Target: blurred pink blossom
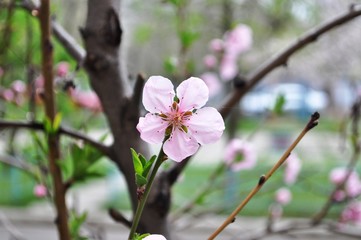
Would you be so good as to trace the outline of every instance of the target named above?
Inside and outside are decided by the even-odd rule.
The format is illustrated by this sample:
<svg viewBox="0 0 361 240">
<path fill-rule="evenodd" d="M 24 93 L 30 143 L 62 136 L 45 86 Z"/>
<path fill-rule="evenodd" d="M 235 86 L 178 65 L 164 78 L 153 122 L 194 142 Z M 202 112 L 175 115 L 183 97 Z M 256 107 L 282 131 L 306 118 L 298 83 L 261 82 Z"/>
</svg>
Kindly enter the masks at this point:
<svg viewBox="0 0 361 240">
<path fill-rule="evenodd" d="M 210 41 L 209 46 L 210 50 L 214 52 L 219 52 L 223 51 L 224 47 L 224 41 L 221 39 L 214 39 Z"/>
<path fill-rule="evenodd" d="M 339 190 L 335 192 L 333 196 L 333 200 L 338 201 L 336 202 L 341 202 L 345 200 L 346 198 L 346 194 L 344 190 Z"/>
<path fill-rule="evenodd" d="M 11 89 L 16 93 L 23 94 L 26 92 L 26 85 L 23 81 L 19 80 L 14 81 L 11 85 Z"/>
<path fill-rule="evenodd" d="M 66 77 L 67 73 L 68 75 L 69 69 L 69 63 L 65 62 L 61 62 L 57 64 L 56 75 L 59 77 Z"/>
<path fill-rule="evenodd" d="M 233 57 L 235 56 L 228 55 L 224 55 L 221 61 L 219 68 L 220 76 L 223 81 L 229 81 L 231 80 L 237 75 L 238 71 L 237 58 Z"/>
<path fill-rule="evenodd" d="M 275 194 L 275 198 L 276 202 L 277 202 L 282 205 L 287 205 L 292 199 L 292 194 L 288 188 L 281 188 L 277 190 Z"/>
<path fill-rule="evenodd" d="M 361 194 L 361 182 L 358 173 L 355 171 L 353 169 L 344 187 L 345 192 L 348 197 L 355 197 Z M 330 173 L 329 178 L 332 183 L 337 185 L 343 182 L 346 176 L 348 171 L 347 168 L 341 167 L 340 167 L 333 169 Z"/>
<path fill-rule="evenodd" d="M 238 24 L 235 28 L 225 34 L 224 47 L 225 51 L 225 55 L 234 55 L 237 57 L 239 54 L 244 52 L 250 49 L 252 45 L 252 30 L 246 25 L 242 24 Z"/>
<path fill-rule="evenodd" d="M 350 223 L 358 225 L 361 225 L 361 202 L 359 201 L 352 201 L 352 202 L 348 204 L 342 212 L 341 215 L 340 221 L 343 223 Z"/>
<path fill-rule="evenodd" d="M 229 166 L 231 170 L 236 171 L 244 170 L 247 169 L 251 169 L 256 165 L 257 159 L 257 155 L 253 148 L 253 146 L 249 143 L 243 140 L 236 138 L 231 140 L 228 144 L 225 149 L 224 155 L 225 163 Z"/>
<path fill-rule="evenodd" d="M 37 197 L 41 198 L 46 196 L 47 194 L 47 189 L 44 185 L 40 184 L 39 184 L 35 186 L 34 189 L 34 195 Z"/>
<path fill-rule="evenodd" d="M 297 179 L 302 166 L 301 162 L 297 155 L 293 153 L 292 152 L 286 161 L 286 163 L 284 175 L 284 182 L 289 185 L 291 185 L 295 183 Z"/>
<path fill-rule="evenodd" d="M 12 102 L 14 100 L 15 96 L 14 92 L 10 89 L 4 89 L 0 92 L 0 96 L 7 102 Z"/>
<path fill-rule="evenodd" d="M 216 67 L 217 63 L 217 58 L 213 55 L 209 54 L 207 55 L 203 58 L 203 62 L 206 67 L 211 69 Z"/>
<path fill-rule="evenodd" d="M 90 110 L 94 112 L 100 112 L 102 111 L 102 107 L 99 99 L 95 92 L 91 91 L 79 91 L 72 89 L 69 90 L 70 94 L 71 100 L 77 105 L 82 108 L 84 108 Z"/>
<path fill-rule="evenodd" d="M 156 234 L 152 234 L 144 238 L 142 239 L 144 240 L 166 240 L 166 238 L 162 235 Z"/>
<path fill-rule="evenodd" d="M 164 140 L 165 136 L 169 134 L 169 138 L 164 142 L 163 149 L 166 155 L 173 160 L 179 162 L 189 156 L 193 155 L 198 149 L 200 145 L 213 143 L 219 140 L 225 128 L 223 118 L 215 108 L 207 107 L 202 108 L 208 100 L 209 91 L 204 81 L 198 78 L 192 77 L 182 82 L 177 88 L 175 93 L 172 82 L 168 79 L 160 76 L 152 76 L 146 81 L 143 91 L 143 105 L 148 112 L 145 116 L 140 118 L 137 127 L 142 139 L 147 142 L 153 144 L 159 144 Z"/>
<path fill-rule="evenodd" d="M 218 94 L 221 90 L 221 85 L 219 80 L 217 74 L 210 72 L 205 72 L 207 73 L 203 73 L 200 77 L 206 84 L 209 90 L 209 96 L 212 97 Z"/>
</svg>

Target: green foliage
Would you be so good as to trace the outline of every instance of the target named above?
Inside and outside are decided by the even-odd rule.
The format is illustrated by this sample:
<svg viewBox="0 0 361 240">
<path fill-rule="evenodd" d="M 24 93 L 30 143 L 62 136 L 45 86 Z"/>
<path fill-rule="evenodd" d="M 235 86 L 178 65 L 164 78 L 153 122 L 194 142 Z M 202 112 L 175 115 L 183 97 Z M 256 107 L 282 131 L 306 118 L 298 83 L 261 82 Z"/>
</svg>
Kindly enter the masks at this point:
<svg viewBox="0 0 361 240">
<path fill-rule="evenodd" d="M 144 234 L 140 234 L 142 235 L 136 233 L 133 240 L 141 240 L 146 237 L 150 235 L 149 233 Z"/>
<path fill-rule="evenodd" d="M 98 168 L 94 168 L 94 165 L 100 161 L 102 157 L 102 153 L 92 147 L 87 145 L 83 146 L 79 146 L 78 144 L 72 144 L 69 149 L 69 153 L 67 158 L 58 161 L 59 166 L 60 166 L 64 176 L 64 179 L 69 180 L 75 183 L 85 181 L 91 178 L 104 176 L 106 174 L 105 169 Z"/>
<path fill-rule="evenodd" d="M 52 121 L 47 117 L 45 117 L 44 122 L 44 128 L 46 133 L 50 135 L 55 134 L 58 132 L 59 128 L 61 123 L 62 115 L 59 111 L 55 116 L 54 121 Z"/>
<path fill-rule="evenodd" d="M 88 238 L 81 235 L 80 231 L 82 226 L 85 222 L 87 218 L 87 212 L 85 212 L 79 215 L 74 211 L 71 211 L 70 213 L 69 224 L 69 228 L 71 236 L 73 240 L 87 240 Z"/>
<path fill-rule="evenodd" d="M 154 156 L 153 156 L 148 160 L 142 155 L 137 153 L 132 147 L 131 150 L 131 151 L 133 162 L 135 173 L 136 183 L 138 187 L 141 187 L 147 184 L 147 179 L 151 168 L 156 158 L 155 154 Z"/>
<path fill-rule="evenodd" d="M 284 112 L 284 107 L 286 103 L 286 99 L 284 94 L 279 94 L 276 99 L 276 101 L 272 111 L 273 111 L 274 114 L 278 115 L 282 115 Z"/>
<path fill-rule="evenodd" d="M 187 29 L 180 32 L 179 35 L 181 42 L 182 46 L 186 49 L 190 48 L 195 41 L 200 37 L 200 35 L 199 33 L 189 29 Z"/>
</svg>

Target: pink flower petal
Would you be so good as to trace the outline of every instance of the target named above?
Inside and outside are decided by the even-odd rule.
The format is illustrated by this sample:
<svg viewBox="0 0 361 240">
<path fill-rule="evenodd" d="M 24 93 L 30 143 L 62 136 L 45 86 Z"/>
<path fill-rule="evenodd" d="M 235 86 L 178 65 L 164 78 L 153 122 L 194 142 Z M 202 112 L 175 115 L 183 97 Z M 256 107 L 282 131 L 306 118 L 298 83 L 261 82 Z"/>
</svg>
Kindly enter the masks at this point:
<svg viewBox="0 0 361 240">
<path fill-rule="evenodd" d="M 208 100 L 209 92 L 208 88 L 204 81 L 199 78 L 193 77 L 190 78 L 184 81 L 178 86 L 176 91 L 177 93 L 177 97 L 179 98 L 180 102 L 179 106 L 181 111 L 186 111 L 194 109 L 197 109 L 205 105 Z"/>
<path fill-rule="evenodd" d="M 152 113 L 168 112 L 173 101 L 175 94 L 173 89 L 173 85 L 170 80 L 161 76 L 152 76 L 146 81 L 143 91 L 143 104 L 146 110 Z"/>
<path fill-rule="evenodd" d="M 224 155 L 225 161 L 228 166 L 230 166 L 231 170 L 236 171 L 251 169 L 256 165 L 257 159 L 257 155 L 253 148 L 251 144 L 244 141 L 244 140 L 239 139 L 235 138 L 237 139 L 232 139 L 227 146 L 225 150 Z M 239 154 L 242 154 L 243 158 L 242 161 L 237 162 L 236 159 Z"/>
<path fill-rule="evenodd" d="M 162 235 L 156 234 L 152 234 L 144 238 L 142 239 L 144 240 L 166 240 L 166 238 Z"/>
<path fill-rule="evenodd" d="M 287 184 L 291 185 L 295 183 L 297 179 L 302 166 L 300 159 L 298 158 L 296 154 L 292 153 L 288 158 L 286 161 L 286 166 L 284 174 L 284 182 Z"/>
<path fill-rule="evenodd" d="M 206 144 L 213 143 L 220 139 L 225 128 L 224 122 L 222 117 L 218 111 L 214 108 L 210 107 L 206 107 L 196 111 L 187 122 L 187 126 L 193 135 L 200 144 Z"/>
<path fill-rule="evenodd" d="M 139 131 L 141 135 L 140 137 L 145 141 L 152 144 L 157 144 L 162 142 L 165 136 L 165 131 L 168 125 L 159 117 L 153 114 L 149 113 L 144 116 L 146 117 L 140 117 L 139 122 L 136 127 L 138 131 Z"/>
<path fill-rule="evenodd" d="M 292 195 L 290 191 L 288 190 L 290 189 L 285 188 L 281 188 L 276 191 L 276 193 L 275 198 L 277 202 L 283 205 L 284 205 L 288 204 L 291 200 L 292 199 Z"/>
<path fill-rule="evenodd" d="M 171 159 L 177 162 L 181 162 L 183 160 L 187 157 L 193 155 L 198 150 L 199 146 L 196 139 L 178 129 L 175 129 L 168 140 L 164 143 L 163 149 L 165 154 Z"/>
</svg>

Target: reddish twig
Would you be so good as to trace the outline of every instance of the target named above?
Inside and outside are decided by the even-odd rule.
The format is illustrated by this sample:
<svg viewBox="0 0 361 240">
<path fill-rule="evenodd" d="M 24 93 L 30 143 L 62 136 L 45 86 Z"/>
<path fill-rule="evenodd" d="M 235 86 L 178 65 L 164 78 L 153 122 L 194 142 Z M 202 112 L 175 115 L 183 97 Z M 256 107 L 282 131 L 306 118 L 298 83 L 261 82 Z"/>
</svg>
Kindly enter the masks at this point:
<svg viewBox="0 0 361 240">
<path fill-rule="evenodd" d="M 46 116 L 50 121 L 52 126 L 56 116 L 55 101 L 53 86 L 53 47 L 51 41 L 50 12 L 50 0 L 42 0 L 41 3 L 39 16 L 41 32 L 42 67 L 42 72 L 45 82 L 45 108 Z M 57 162 L 60 160 L 59 134 L 48 134 L 49 156 L 49 167 L 53 181 L 54 191 L 54 197 L 53 199 L 55 204 L 57 215 L 56 223 L 58 231 L 59 237 L 62 240 L 71 240 L 68 222 L 68 212 L 65 199 L 65 188 L 63 183 L 61 170 Z"/>
<path fill-rule="evenodd" d="M 272 168 L 268 172 L 266 175 L 262 175 L 259 180 L 258 183 L 248 195 L 238 206 L 228 217 L 223 223 L 207 240 L 212 240 L 216 237 L 231 223 L 235 221 L 236 216 L 246 205 L 255 195 L 263 186 L 267 181 L 274 173 L 286 160 L 292 151 L 298 144 L 308 131 L 317 126 L 320 115 L 317 112 L 312 115 L 310 120 L 307 124 L 303 130 L 296 139 Z"/>
<path fill-rule="evenodd" d="M 349 11 L 307 32 L 297 40 L 282 51 L 265 62 L 258 68 L 249 74 L 245 79 L 246 84 L 240 88 L 236 88 L 227 98 L 224 104 L 219 108 L 219 112 L 222 114 L 223 118 L 227 118 L 234 107 L 246 93 L 252 89 L 257 84 L 268 74 L 278 67 L 286 65 L 288 60 L 293 54 L 307 46 L 309 44 L 315 41 L 322 35 L 336 27 L 346 23 L 361 15 L 361 8 L 357 5 L 352 5 Z M 170 180 L 170 184 L 174 184 L 191 159 L 191 156 L 180 163 L 173 166 L 167 171 Z"/>
</svg>

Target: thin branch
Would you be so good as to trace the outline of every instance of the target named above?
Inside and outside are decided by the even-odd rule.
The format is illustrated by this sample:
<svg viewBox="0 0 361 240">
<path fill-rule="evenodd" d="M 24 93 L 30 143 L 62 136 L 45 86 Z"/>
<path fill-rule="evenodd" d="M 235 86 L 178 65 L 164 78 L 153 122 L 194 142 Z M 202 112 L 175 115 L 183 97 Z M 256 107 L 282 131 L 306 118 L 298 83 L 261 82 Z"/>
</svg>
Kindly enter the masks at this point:
<svg viewBox="0 0 361 240">
<path fill-rule="evenodd" d="M 54 35 L 67 51 L 77 62 L 81 64 L 85 58 L 86 54 L 85 50 L 78 43 L 59 23 L 55 20 L 53 19 L 51 22 L 52 30 Z"/>
<path fill-rule="evenodd" d="M 86 54 L 86 52 L 82 46 L 54 19 L 52 19 L 50 23 L 51 29 L 53 34 L 57 39 L 63 46 L 67 51 L 77 62 L 81 64 L 85 58 Z M 29 12 L 32 16 L 37 17 L 39 16 L 39 11 L 38 6 L 34 5 L 35 4 L 31 1 L 27 0 L 22 0 L 22 1 L 16 4 L 16 6 L 21 8 Z"/>
<path fill-rule="evenodd" d="M 254 71 L 249 74 L 246 79 L 247 85 L 240 89 L 235 89 L 230 95 L 226 101 L 219 109 L 220 112 L 224 118 L 227 117 L 232 109 L 239 101 L 244 95 L 247 92 L 263 79 L 265 76 L 278 67 L 287 65 L 288 60 L 292 55 L 316 40 L 322 35 L 336 27 L 346 23 L 361 15 L 361 9 L 358 5 L 354 5 L 347 12 L 307 32 L 303 35 L 297 40 L 289 46 L 282 51 L 271 58 Z"/>
<path fill-rule="evenodd" d="M 75 139 L 81 140 L 95 148 L 101 152 L 105 155 L 109 157 L 111 154 L 110 147 L 92 139 L 88 136 L 75 130 L 60 126 L 59 130 L 59 134 L 74 138 Z M 36 122 L 28 122 L 12 121 L 0 120 L 0 129 L 11 128 L 15 129 L 18 128 L 24 128 L 41 131 L 44 131 L 44 126 L 42 123 Z"/>
<path fill-rule="evenodd" d="M 44 78 L 44 87 L 45 91 L 44 93 L 45 101 L 44 101 L 46 117 L 53 127 L 57 113 L 55 103 L 56 105 L 55 95 L 53 87 L 54 86 L 53 71 L 53 46 L 51 40 L 50 0 L 41 0 L 41 5 L 39 11 L 39 17 L 41 37 L 41 58 L 42 74 Z M 49 169 L 50 169 L 54 190 L 53 199 L 56 209 L 57 217 L 55 222 L 56 222 L 57 229 L 60 240 L 69 240 L 71 239 L 68 221 L 68 211 L 65 199 L 65 188 L 63 184 L 62 173 L 60 167 L 57 163 L 60 159 L 60 137 L 58 133 L 47 134 L 47 141 L 49 149 L 48 156 Z"/>
<path fill-rule="evenodd" d="M 268 172 L 266 175 L 262 175 L 259 180 L 258 183 L 248 195 L 238 206 L 228 217 L 223 223 L 207 240 L 212 240 L 216 237 L 231 223 L 235 221 L 236 216 L 246 205 L 255 195 L 263 186 L 267 181 L 274 173 L 286 160 L 289 156 L 291 152 L 298 144 L 306 134 L 310 130 L 316 126 L 317 126 L 320 115 L 316 111 L 311 117 L 309 121 L 303 130 L 296 139 L 272 168 Z"/>
<path fill-rule="evenodd" d="M 293 54 L 307 46 L 318 39 L 322 35 L 336 27 L 346 23 L 361 15 L 361 7 L 357 4 L 351 6 L 349 11 L 307 32 L 297 40 L 282 51 L 265 62 L 258 68 L 249 74 L 245 79 L 246 84 L 241 88 L 235 88 L 233 92 L 228 95 L 226 102 L 218 109 L 223 118 L 227 118 L 231 111 L 244 95 L 264 78 L 268 74 L 278 67 L 286 65 L 288 60 Z M 167 172 L 170 180 L 170 184 L 174 184 L 184 169 L 188 164 L 191 158 L 189 157 L 178 164 L 174 164 Z"/>
<path fill-rule="evenodd" d="M 36 175 L 36 167 L 31 165 L 20 159 L 12 156 L 6 155 L 0 155 L 0 162 L 16 168 L 23 170 L 28 173 L 33 174 L 31 175 Z"/>
<path fill-rule="evenodd" d="M 335 186 L 333 190 L 330 194 L 327 200 L 319 212 L 310 220 L 313 225 L 317 225 L 321 223 L 323 218 L 327 215 L 332 206 L 335 204 L 334 197 L 337 192 L 343 188 L 348 180 L 352 174 L 360 156 L 361 150 L 359 143 L 360 139 L 359 132 L 359 123 L 361 115 L 361 98 L 358 98 L 356 102 L 353 104 L 352 109 L 351 117 L 352 121 L 352 135 L 351 137 L 353 146 L 353 152 L 346 169 L 348 169 L 344 177 L 340 183 Z"/>
<path fill-rule="evenodd" d="M 119 223 L 121 223 L 126 226 L 126 227 L 131 228 L 132 224 L 132 222 L 131 222 L 124 217 L 126 216 L 124 216 L 117 210 L 113 208 L 109 208 L 111 209 L 108 209 L 108 213 L 113 220 Z"/>
</svg>

